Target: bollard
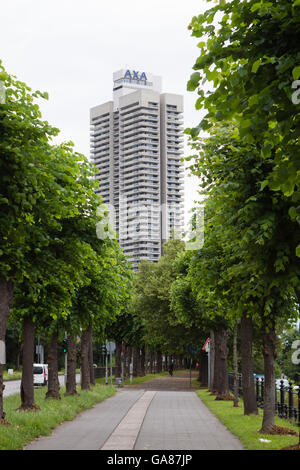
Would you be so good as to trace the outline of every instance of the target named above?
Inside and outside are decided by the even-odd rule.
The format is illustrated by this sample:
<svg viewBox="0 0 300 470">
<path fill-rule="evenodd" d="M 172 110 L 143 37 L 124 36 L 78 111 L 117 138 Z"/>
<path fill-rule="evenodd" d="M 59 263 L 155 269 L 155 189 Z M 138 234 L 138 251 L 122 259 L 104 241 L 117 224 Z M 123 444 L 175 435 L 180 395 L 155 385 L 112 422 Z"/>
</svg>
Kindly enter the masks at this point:
<svg viewBox="0 0 300 470">
<path fill-rule="evenodd" d="M 123 387 L 123 382 L 122 377 L 116 377 L 115 380 L 117 386 L 119 387 Z"/>
</svg>

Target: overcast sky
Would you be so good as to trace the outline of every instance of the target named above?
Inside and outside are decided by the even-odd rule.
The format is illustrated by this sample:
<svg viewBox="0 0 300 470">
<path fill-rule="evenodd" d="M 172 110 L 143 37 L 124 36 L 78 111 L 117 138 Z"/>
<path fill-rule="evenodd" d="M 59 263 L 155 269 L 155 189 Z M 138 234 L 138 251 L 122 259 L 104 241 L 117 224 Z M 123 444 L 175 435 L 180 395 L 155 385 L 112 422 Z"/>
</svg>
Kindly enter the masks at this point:
<svg viewBox="0 0 300 470">
<path fill-rule="evenodd" d="M 49 101 L 41 105 L 44 118 L 61 130 L 59 141 L 72 140 L 75 145 L 75 149 L 89 157 L 89 108 L 112 99 L 112 75 L 114 71 L 128 67 L 162 76 L 162 91 L 184 95 L 184 127 L 191 127 L 199 122 L 203 114 L 195 110 L 196 93 L 186 92 L 186 86 L 194 63 L 199 54 L 198 39 L 191 37 L 191 33 L 187 28 L 192 17 L 201 13 L 213 5 L 203 0 L 150 0 L 146 1 L 136 0 L 52 0 L 47 2 L 39 0 L 12 0 L 2 3 L 0 13 L 0 57 L 7 72 L 17 76 L 34 90 L 49 91 Z M 191 208 L 196 197 L 196 180 L 185 176 L 185 205 L 186 213 Z M 190 151 L 185 144 L 185 155 Z"/>
</svg>

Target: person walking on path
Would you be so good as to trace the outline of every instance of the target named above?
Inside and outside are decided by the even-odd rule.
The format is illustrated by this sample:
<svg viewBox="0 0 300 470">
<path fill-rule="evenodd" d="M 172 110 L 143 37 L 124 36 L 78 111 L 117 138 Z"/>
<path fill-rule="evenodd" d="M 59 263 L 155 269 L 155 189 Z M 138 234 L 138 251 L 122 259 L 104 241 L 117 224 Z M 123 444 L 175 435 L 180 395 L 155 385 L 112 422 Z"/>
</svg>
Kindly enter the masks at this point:
<svg viewBox="0 0 300 470">
<path fill-rule="evenodd" d="M 170 376 L 173 376 L 174 364 L 173 360 L 172 362 L 171 360 L 169 367 L 169 372 Z"/>
</svg>

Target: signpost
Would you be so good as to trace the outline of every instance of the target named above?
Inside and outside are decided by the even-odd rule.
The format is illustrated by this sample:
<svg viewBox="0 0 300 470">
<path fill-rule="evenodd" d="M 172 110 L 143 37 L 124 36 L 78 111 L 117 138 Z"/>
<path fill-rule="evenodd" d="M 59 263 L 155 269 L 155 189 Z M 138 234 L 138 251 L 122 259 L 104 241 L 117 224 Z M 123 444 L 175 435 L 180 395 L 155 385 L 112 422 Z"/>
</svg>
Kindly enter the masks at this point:
<svg viewBox="0 0 300 470">
<path fill-rule="evenodd" d="M 108 357 L 106 353 L 105 360 L 105 384 L 108 385 Z"/>
<path fill-rule="evenodd" d="M 132 384 L 133 378 L 133 363 L 131 362 L 129 367 L 130 369 L 130 384 Z"/>
<path fill-rule="evenodd" d="M 6 353 L 5 342 L 1 340 L 0 341 L 0 364 L 3 365 L 6 363 Z"/>
<path fill-rule="evenodd" d="M 37 361 L 38 364 L 43 364 L 44 362 L 44 349 L 43 345 L 40 344 L 40 337 L 38 337 L 38 343 L 36 347 Z"/>
<path fill-rule="evenodd" d="M 121 373 L 122 383 L 124 383 L 124 364 L 125 348 L 125 342 L 122 342 L 121 359 Z"/>
<path fill-rule="evenodd" d="M 110 356 L 110 382 L 112 386 L 112 354 L 115 352 L 116 346 L 115 342 L 106 341 L 106 349 Z M 108 383 L 107 376 L 107 354 L 106 357 L 106 384 Z"/>
</svg>

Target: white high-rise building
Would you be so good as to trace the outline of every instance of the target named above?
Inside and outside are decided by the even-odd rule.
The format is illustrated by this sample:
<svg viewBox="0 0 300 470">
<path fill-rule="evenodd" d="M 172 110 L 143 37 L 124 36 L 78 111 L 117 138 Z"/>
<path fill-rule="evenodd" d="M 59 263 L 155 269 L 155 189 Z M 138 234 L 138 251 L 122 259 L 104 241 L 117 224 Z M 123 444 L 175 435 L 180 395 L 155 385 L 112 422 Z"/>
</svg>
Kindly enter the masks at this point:
<svg viewBox="0 0 300 470">
<path fill-rule="evenodd" d="M 96 177 L 99 181 L 99 193 L 102 197 L 103 203 L 109 206 L 110 213 L 114 218 L 115 229 L 119 235 L 119 242 L 136 271 L 140 260 L 144 258 L 156 262 L 162 253 L 162 244 L 170 238 L 172 230 L 177 234 L 181 234 L 183 227 L 183 178 L 184 168 L 181 160 L 183 156 L 183 96 L 161 92 L 161 78 L 149 73 L 123 69 L 113 73 L 113 100 L 91 108 L 90 113 L 91 135 L 91 157 L 97 169 Z"/>
</svg>

